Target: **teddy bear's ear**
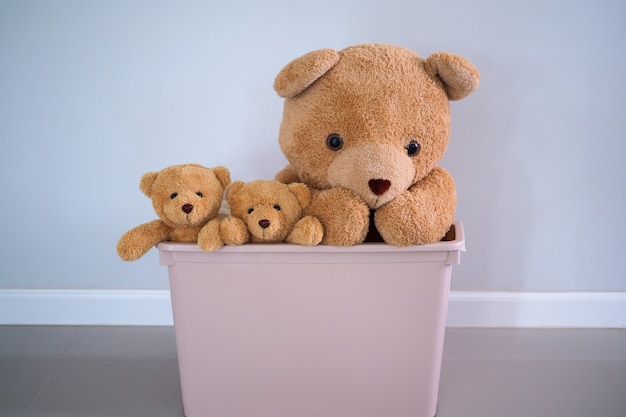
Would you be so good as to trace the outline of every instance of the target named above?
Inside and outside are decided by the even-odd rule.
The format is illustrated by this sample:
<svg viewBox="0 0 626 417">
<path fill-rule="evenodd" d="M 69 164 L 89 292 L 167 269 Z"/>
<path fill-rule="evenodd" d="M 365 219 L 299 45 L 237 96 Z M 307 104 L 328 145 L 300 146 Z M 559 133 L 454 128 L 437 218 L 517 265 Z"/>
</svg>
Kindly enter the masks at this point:
<svg viewBox="0 0 626 417">
<path fill-rule="evenodd" d="M 458 55 L 446 52 L 437 52 L 429 56 L 425 63 L 425 69 L 430 76 L 439 77 L 443 82 L 449 100 L 459 100 L 469 95 L 478 88 L 480 76 L 473 64 L 466 59 Z"/>
<path fill-rule="evenodd" d="M 310 52 L 292 61 L 283 68 L 276 77 L 274 84 L 274 89 L 280 97 L 287 98 L 293 97 L 301 93 L 335 65 L 339 60 L 339 53 L 332 49 L 328 48 Z"/>
<path fill-rule="evenodd" d="M 218 166 L 213 168 L 213 170 L 218 180 L 222 186 L 222 187 L 226 188 L 231 182 L 230 174 L 229 170 L 225 167 L 221 166 Z"/>
<path fill-rule="evenodd" d="M 302 208 L 305 208 L 309 203 L 311 199 L 311 193 L 309 189 L 305 184 L 301 183 L 294 183 L 287 185 L 290 190 L 296 197 Z"/>
<path fill-rule="evenodd" d="M 226 197 L 227 199 L 231 198 L 244 187 L 244 182 L 240 181 L 236 181 L 232 183 L 231 183 L 229 187 L 226 190 Z"/>
<path fill-rule="evenodd" d="M 158 172 L 151 172 L 144 174 L 141 179 L 139 188 L 147 197 L 151 198 L 152 190 L 152 186 L 158 175 Z"/>
</svg>

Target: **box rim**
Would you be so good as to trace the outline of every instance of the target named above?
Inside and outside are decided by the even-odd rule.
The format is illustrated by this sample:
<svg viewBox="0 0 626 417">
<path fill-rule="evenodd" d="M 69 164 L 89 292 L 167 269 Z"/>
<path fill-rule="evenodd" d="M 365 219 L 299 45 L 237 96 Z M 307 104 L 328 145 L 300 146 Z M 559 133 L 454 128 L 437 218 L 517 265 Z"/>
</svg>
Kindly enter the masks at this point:
<svg viewBox="0 0 626 417">
<path fill-rule="evenodd" d="M 326 245 L 304 246 L 286 243 L 264 244 L 256 243 L 252 243 L 236 246 L 225 246 L 214 253 L 222 252 L 223 253 L 295 253 L 357 253 L 396 252 L 411 252 L 420 251 L 424 252 L 447 251 L 465 251 L 465 239 L 463 225 L 461 221 L 455 221 L 452 225 L 455 229 L 455 239 L 451 241 L 442 241 L 428 244 L 399 247 L 383 243 L 364 243 L 352 246 L 334 246 Z M 156 246 L 160 252 L 200 252 L 204 253 L 200 247 L 196 243 L 186 242 L 169 242 L 165 241 L 157 244 Z"/>
</svg>

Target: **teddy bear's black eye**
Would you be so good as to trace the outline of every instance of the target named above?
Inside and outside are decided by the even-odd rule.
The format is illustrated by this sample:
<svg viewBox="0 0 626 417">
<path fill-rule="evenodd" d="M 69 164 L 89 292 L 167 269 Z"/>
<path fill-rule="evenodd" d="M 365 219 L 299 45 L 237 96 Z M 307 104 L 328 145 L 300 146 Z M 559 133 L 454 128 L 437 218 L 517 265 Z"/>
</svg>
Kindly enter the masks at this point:
<svg viewBox="0 0 626 417">
<path fill-rule="evenodd" d="M 273 208 L 278 211 L 282 210 L 280 209 L 282 208 L 278 205 L 274 205 Z"/>
<path fill-rule="evenodd" d="M 176 198 L 178 194 L 175 192 L 171 194 L 170 197 L 171 199 L 175 199 Z"/>
<path fill-rule="evenodd" d="M 197 193 L 196 191 L 196 195 L 200 197 L 201 199 L 203 196 L 203 194 L 202 193 L 198 191 Z"/>
<path fill-rule="evenodd" d="M 254 208 L 249 208 L 247 213 L 250 214 L 254 211 Z"/>
<path fill-rule="evenodd" d="M 331 150 L 336 151 L 341 149 L 343 145 L 343 139 L 337 134 L 333 133 L 328 136 L 326 140 L 327 145 Z"/>
<path fill-rule="evenodd" d="M 406 146 L 405 147 L 409 156 L 414 156 L 418 154 L 421 148 L 420 144 L 418 142 L 413 140 Z"/>
</svg>

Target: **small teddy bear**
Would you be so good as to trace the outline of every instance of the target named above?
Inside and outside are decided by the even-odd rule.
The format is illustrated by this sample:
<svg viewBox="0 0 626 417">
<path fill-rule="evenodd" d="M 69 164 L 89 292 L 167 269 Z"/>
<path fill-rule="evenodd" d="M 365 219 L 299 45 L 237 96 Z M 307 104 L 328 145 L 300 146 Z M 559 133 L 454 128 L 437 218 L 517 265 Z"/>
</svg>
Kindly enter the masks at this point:
<svg viewBox="0 0 626 417">
<path fill-rule="evenodd" d="M 150 172 L 143 175 L 140 182 L 140 190 L 151 199 L 155 211 L 159 219 L 138 226 L 124 233 L 117 245 L 117 252 L 121 259 L 127 261 L 135 261 L 148 252 L 153 246 L 162 241 L 191 242 L 199 241 L 199 234 L 202 230 L 202 242 L 205 247 L 215 250 L 223 246 L 223 242 L 219 236 L 219 221 L 225 216 L 218 216 L 225 188 L 230 184 L 230 174 L 228 169 L 221 166 L 210 168 L 195 164 L 182 164 L 168 167 L 158 172 Z"/>
<path fill-rule="evenodd" d="M 255 243 L 273 243 L 284 242 L 308 246 L 318 245 L 323 238 L 323 228 L 318 219 L 312 216 L 303 216 L 303 210 L 311 199 L 311 193 L 306 185 L 297 183 L 287 185 L 273 180 L 258 180 L 247 183 L 236 181 L 226 190 L 226 200 L 230 207 L 231 215 L 223 220 L 220 225 L 220 234 L 225 244 L 230 245 L 239 245 L 250 242 Z"/>
</svg>

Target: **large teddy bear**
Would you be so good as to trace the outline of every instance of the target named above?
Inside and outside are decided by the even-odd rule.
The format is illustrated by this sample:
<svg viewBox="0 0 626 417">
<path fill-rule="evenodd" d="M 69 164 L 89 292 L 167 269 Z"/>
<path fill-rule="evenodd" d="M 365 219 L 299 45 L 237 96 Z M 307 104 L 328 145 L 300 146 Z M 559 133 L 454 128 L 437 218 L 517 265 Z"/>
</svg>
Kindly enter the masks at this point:
<svg viewBox="0 0 626 417">
<path fill-rule="evenodd" d="M 279 144 L 289 164 L 274 178 L 285 183 L 302 182 L 314 188 L 313 197 L 304 214 L 318 217 L 324 228 L 323 244 L 343 246 L 358 244 L 366 240 L 381 240 L 397 246 L 431 243 L 440 240 L 449 229 L 455 217 L 456 197 L 454 181 L 449 173 L 437 165 L 444 155 L 449 141 L 450 125 L 449 101 L 465 98 L 478 87 L 479 73 L 469 61 L 452 53 L 440 52 L 423 59 L 412 51 L 396 46 L 364 43 L 341 50 L 323 49 L 310 52 L 286 65 L 275 79 L 274 88 L 280 97 L 285 98 L 283 116 L 279 133 Z"/>
</svg>

